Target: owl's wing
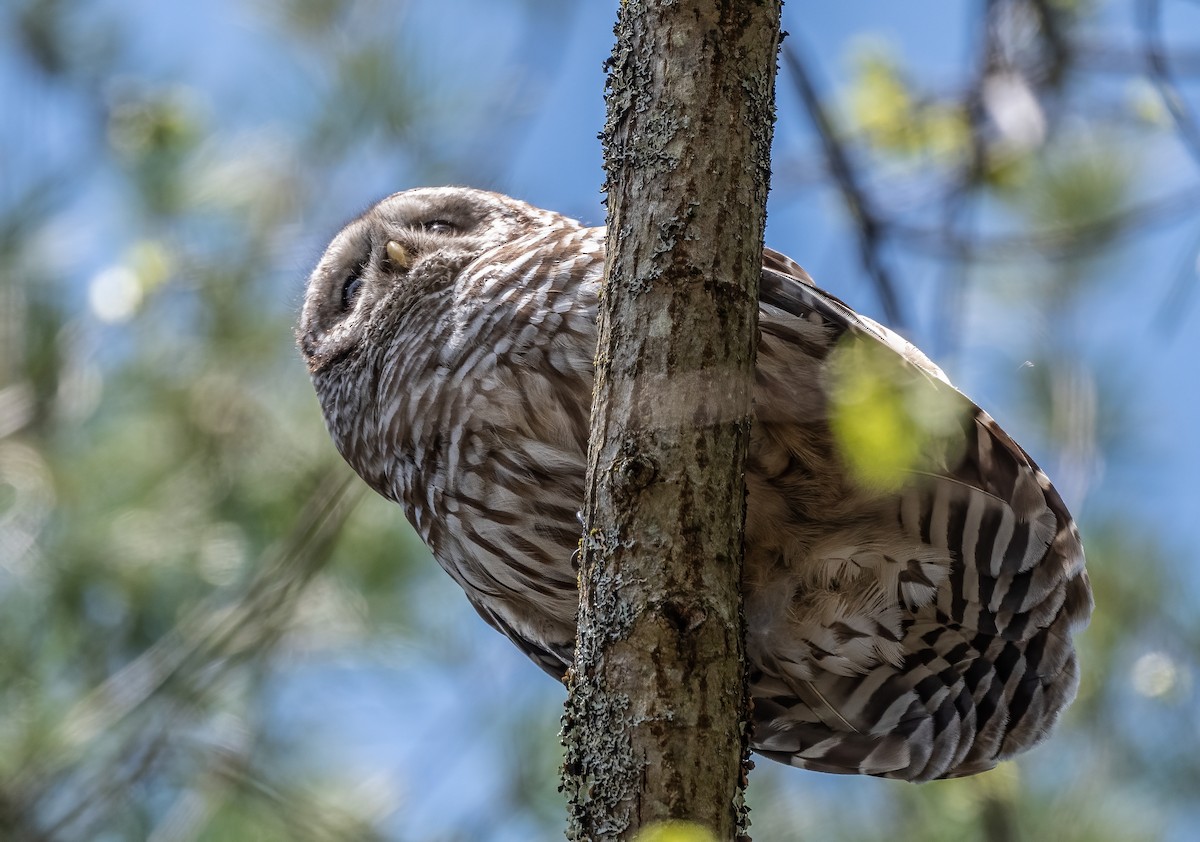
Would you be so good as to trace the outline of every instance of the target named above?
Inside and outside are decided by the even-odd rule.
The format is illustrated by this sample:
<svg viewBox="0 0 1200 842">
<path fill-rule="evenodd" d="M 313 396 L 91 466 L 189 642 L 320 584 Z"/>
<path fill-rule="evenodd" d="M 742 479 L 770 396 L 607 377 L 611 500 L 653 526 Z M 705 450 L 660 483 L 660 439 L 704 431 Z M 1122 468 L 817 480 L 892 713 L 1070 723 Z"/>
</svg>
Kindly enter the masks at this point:
<svg viewBox="0 0 1200 842">
<path fill-rule="evenodd" d="M 1077 527 L 1049 479 L 988 414 L 951 387 L 944 374 L 910 343 L 815 287 L 802 268 L 770 249 L 764 255 L 756 430 L 748 470 L 747 572 L 772 586 L 747 590 L 750 654 L 762 673 L 752 676 L 756 749 L 769 757 L 804 768 L 917 780 L 973 774 L 1042 740 L 1076 692 L 1079 674 L 1071 634 L 1086 624 L 1093 603 Z M 875 350 L 851 359 L 860 365 L 879 361 L 900 371 L 903 390 L 954 410 L 936 454 L 887 492 L 857 493 L 829 421 L 835 349 L 857 341 Z"/>
<path fill-rule="evenodd" d="M 523 634 L 511 625 L 501 613 L 493 609 L 491 605 L 468 591 L 468 600 L 483 620 L 510 640 L 523 653 L 556 681 L 565 681 L 565 676 L 574 659 L 573 646 L 569 644 L 556 645 L 546 641 L 535 641 L 529 634 Z"/>
</svg>

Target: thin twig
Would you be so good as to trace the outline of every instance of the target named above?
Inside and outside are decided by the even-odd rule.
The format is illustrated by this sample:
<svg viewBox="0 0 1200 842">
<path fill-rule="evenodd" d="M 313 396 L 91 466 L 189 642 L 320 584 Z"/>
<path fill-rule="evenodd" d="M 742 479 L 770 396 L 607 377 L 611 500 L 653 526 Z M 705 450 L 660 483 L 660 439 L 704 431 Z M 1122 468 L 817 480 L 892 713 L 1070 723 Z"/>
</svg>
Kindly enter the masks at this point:
<svg viewBox="0 0 1200 842">
<path fill-rule="evenodd" d="M 969 20 L 970 29 L 981 29 L 983 42 L 980 49 L 978 66 L 964 97 L 964 108 L 968 123 L 970 150 L 942 201 L 943 215 L 941 226 L 948 240 L 965 227 L 959 224 L 966 213 L 972 209 L 971 190 L 978 185 L 985 170 L 987 150 L 983 133 L 985 118 L 983 103 L 983 86 L 992 70 L 997 49 L 996 30 L 992 20 L 995 0 L 987 0 L 979 14 L 979 20 Z M 951 257 L 942 269 L 937 281 L 938 293 L 935 298 L 937 313 L 934 325 L 934 338 L 940 340 L 934 350 L 942 353 L 957 346 L 959 339 L 955 326 L 960 325 L 971 275 L 964 261 Z M 974 239 L 968 219 L 965 236 L 968 243 Z"/>
<path fill-rule="evenodd" d="M 1143 53 L 1149 72 L 1150 79 L 1158 91 L 1176 126 L 1178 134 L 1193 159 L 1200 165 L 1200 126 L 1174 80 L 1162 36 L 1162 0 L 1141 0 L 1137 7 L 1139 20 L 1142 30 Z"/>
<path fill-rule="evenodd" d="M 1192 303 L 1197 286 L 1197 276 L 1200 271 L 1200 230 L 1194 234 L 1190 247 L 1185 253 L 1173 282 L 1160 304 L 1154 320 L 1159 331 L 1168 336 L 1174 334 L 1182 323 L 1184 315 Z"/>
<path fill-rule="evenodd" d="M 885 315 L 895 325 L 905 324 L 894 283 L 881 258 L 880 250 L 884 236 L 884 221 L 875 211 L 866 192 L 860 185 L 843 146 L 826 114 L 808 72 L 796 50 L 785 44 L 783 51 L 786 64 L 794 80 L 797 91 L 820 137 L 830 173 L 840 188 L 844 200 L 856 225 L 861 260 L 876 289 Z"/>
<path fill-rule="evenodd" d="M 1049 0 L 1030 0 L 1031 4 L 1037 11 L 1041 25 L 1040 29 L 1051 55 L 1049 79 L 1052 84 L 1058 84 L 1072 60 L 1073 52 L 1061 25 L 1060 14 Z"/>
<path fill-rule="evenodd" d="M 994 262 L 1007 262 L 1024 258 L 1059 260 L 1077 257 L 1084 251 L 1101 243 L 1107 244 L 1114 236 L 1125 235 L 1180 221 L 1191 215 L 1200 203 L 1200 186 L 1194 186 L 1162 198 L 1127 207 L 1083 224 L 1038 233 L 999 235 L 971 240 L 951 235 L 941 228 L 924 228 L 893 221 L 887 226 L 887 234 L 909 249 L 939 258 L 953 257 L 958 259 Z"/>
<path fill-rule="evenodd" d="M 1141 48 L 1134 50 L 1114 45 L 1099 43 L 1082 43 L 1075 47 L 1075 63 L 1081 69 L 1090 72 L 1112 74 L 1140 74 L 1146 72 L 1148 64 L 1165 61 L 1168 52 L 1143 41 Z M 1169 52 L 1172 75 L 1188 77 L 1200 76 L 1200 49 L 1173 49 Z"/>
</svg>

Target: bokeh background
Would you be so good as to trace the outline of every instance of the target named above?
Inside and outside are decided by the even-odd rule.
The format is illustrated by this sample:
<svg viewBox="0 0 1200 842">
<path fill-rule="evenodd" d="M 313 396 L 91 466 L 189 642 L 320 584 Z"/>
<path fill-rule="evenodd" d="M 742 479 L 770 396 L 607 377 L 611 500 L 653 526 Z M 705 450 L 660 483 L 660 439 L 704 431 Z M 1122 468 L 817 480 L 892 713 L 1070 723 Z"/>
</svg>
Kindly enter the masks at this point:
<svg viewBox="0 0 1200 842">
<path fill-rule="evenodd" d="M 5 0 L 0 5 L 0 840 L 529 840 L 561 838 L 557 725 L 564 691 L 479 620 L 391 506 L 365 492 L 335 457 L 292 339 L 304 278 L 329 236 L 377 197 L 414 185 L 452 183 L 490 187 L 601 225 L 603 75 L 617 3 L 547 0 Z M 1200 127 L 1200 3 L 1187 0 L 846 0 L 787 5 L 767 242 L 800 260 L 827 289 L 921 344 L 1044 465 L 1081 521 L 1099 608 L 1081 643 L 1084 685 L 1055 738 L 1019 761 L 971 779 L 918 786 L 807 773 L 759 760 L 749 791 L 756 840 L 1195 840 L 1200 826 L 1200 575 L 1200 373 Z"/>
</svg>

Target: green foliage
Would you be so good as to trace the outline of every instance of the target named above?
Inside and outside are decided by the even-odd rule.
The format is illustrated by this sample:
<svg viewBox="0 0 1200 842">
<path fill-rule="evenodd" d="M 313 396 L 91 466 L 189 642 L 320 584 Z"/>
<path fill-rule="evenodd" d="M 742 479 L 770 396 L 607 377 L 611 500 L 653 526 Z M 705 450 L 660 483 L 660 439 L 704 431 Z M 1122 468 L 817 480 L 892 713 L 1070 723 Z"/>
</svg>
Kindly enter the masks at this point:
<svg viewBox="0 0 1200 842">
<path fill-rule="evenodd" d="M 1081 137 L 1071 139 L 1051 150 L 1036 164 L 1029 188 L 1015 199 L 1026 207 L 1029 220 L 1035 229 L 1051 233 L 1073 230 L 1093 225 L 1095 239 L 1103 243 L 1118 233 L 1115 223 L 1106 222 L 1131 194 L 1136 181 L 1134 169 L 1135 157 L 1098 138 Z"/>
<path fill-rule="evenodd" d="M 186 80 L 138 81 L 117 73 L 132 44 L 119 40 L 110 54 L 72 48 L 86 13 L 49 1 L 20 7 L 16 43 L 34 68 L 63 82 L 94 116 L 91 142 L 79 144 L 89 178 L 75 180 L 35 155 L 17 180 L 37 201 L 19 200 L 0 207 L 0 257 L 15 270 L 0 277 L 0 532 L 0 836 L 7 839 L 147 838 L 156 827 L 170 839 L 371 839 L 372 812 L 313 800 L 313 792 L 339 790 L 338 780 L 308 781 L 290 777 L 277 748 L 262 739 L 265 676 L 284 654 L 344 645 L 363 636 L 370 592 L 382 613 L 396 612 L 395 592 L 409 575 L 408 558 L 426 555 L 407 529 L 369 507 L 350 515 L 362 489 L 332 451 L 290 340 L 300 265 L 284 290 L 274 274 L 280 231 L 310 189 L 319 189 L 285 147 L 246 143 L 220 124 Z M 92 229 L 68 231 L 73 196 L 116 187 L 118 211 L 94 228 L 117 237 L 97 249 Z M 351 517 L 354 539 L 338 552 L 347 563 L 330 566 L 337 534 Z M 96 29 L 132 38 L 131 20 L 103 19 Z M 108 263 L 87 267 L 81 243 Z"/>
<path fill-rule="evenodd" d="M 635 838 L 635 842 L 717 842 L 717 837 L 709 830 L 702 825 L 691 822 L 681 821 L 666 821 L 652 824 L 640 831 Z"/>
<path fill-rule="evenodd" d="M 831 354 L 828 367 L 831 425 L 841 458 L 861 484 L 881 492 L 897 491 L 914 472 L 934 470 L 939 466 L 952 465 L 961 454 L 954 452 L 969 405 L 948 387 L 930 388 L 936 379 L 907 365 L 895 352 L 874 340 L 847 333 Z"/>
<path fill-rule="evenodd" d="M 850 86 L 846 96 L 846 109 L 851 129 L 863 136 L 867 143 L 884 152 L 902 156 L 928 156 L 942 160 L 964 156 L 970 141 L 969 125 L 963 108 L 951 102 L 919 97 L 905 77 L 899 64 L 887 50 L 876 41 L 862 43 L 853 55 Z"/>
</svg>

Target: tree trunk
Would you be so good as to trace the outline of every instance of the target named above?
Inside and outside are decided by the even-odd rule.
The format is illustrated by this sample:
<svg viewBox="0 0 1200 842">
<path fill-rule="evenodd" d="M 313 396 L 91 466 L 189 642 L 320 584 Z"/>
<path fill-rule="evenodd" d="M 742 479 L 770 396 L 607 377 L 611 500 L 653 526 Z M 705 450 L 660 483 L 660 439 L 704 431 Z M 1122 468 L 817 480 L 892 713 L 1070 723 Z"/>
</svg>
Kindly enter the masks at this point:
<svg viewBox="0 0 1200 842">
<path fill-rule="evenodd" d="M 779 0 L 626 0 L 621 4 L 608 83 L 608 117 L 604 132 L 609 214 L 605 292 L 601 303 L 582 562 L 578 650 L 564 721 L 564 786 L 570 799 L 569 839 L 629 839 L 653 821 L 688 819 L 729 840 L 744 829 L 743 785 L 748 743 L 740 582 L 745 504 L 744 464 L 750 430 L 759 280 L 774 112 L 774 84 L 780 13 Z"/>
</svg>

